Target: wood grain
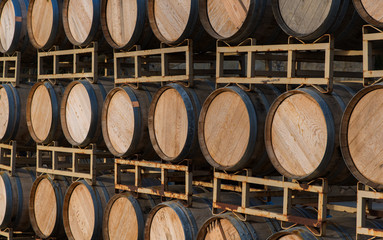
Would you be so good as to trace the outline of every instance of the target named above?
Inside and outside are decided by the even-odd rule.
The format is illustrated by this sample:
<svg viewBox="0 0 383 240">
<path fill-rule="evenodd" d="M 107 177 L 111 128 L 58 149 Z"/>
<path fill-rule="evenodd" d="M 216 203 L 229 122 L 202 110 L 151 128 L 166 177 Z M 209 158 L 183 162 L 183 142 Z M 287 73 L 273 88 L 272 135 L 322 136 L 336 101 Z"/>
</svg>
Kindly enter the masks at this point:
<svg viewBox="0 0 383 240">
<path fill-rule="evenodd" d="M 225 38 L 228 38 L 234 35 L 242 26 L 247 16 L 250 4 L 250 0 L 207 0 L 207 10 L 210 23 L 214 30 L 221 36 Z"/>
<path fill-rule="evenodd" d="M 57 213 L 57 201 L 56 197 L 55 192 L 51 183 L 48 179 L 44 179 L 40 181 L 35 192 L 34 205 L 35 209 L 34 213 L 37 225 L 39 229 L 44 235 L 49 236 L 53 231 L 56 225 Z"/>
<path fill-rule="evenodd" d="M 383 21 L 383 10 L 382 12 L 383 6 L 383 2 L 379 0 L 360 0 L 364 8 L 364 9 L 371 17 L 380 22 Z"/>
<path fill-rule="evenodd" d="M 8 127 L 9 117 L 10 111 L 9 107 L 10 109 L 8 98 L 9 98 L 6 92 L 5 88 L 1 87 L 3 88 L 0 88 L 0 110 L 1 108 L 0 115 L 0 139 L 4 137 L 5 134 Z"/>
<path fill-rule="evenodd" d="M 40 85 L 35 91 L 32 98 L 31 105 L 31 123 L 35 134 L 38 139 L 43 140 L 47 138 L 51 128 L 52 120 L 52 104 L 51 97 L 48 90 L 44 85 Z"/>
<path fill-rule="evenodd" d="M 279 7 L 281 15 L 284 21 L 289 28 L 295 32 L 299 34 L 309 34 L 313 32 L 319 28 L 327 17 L 330 11 L 332 0 L 320 0 L 322 1 L 314 0 L 279 0 Z"/>
<path fill-rule="evenodd" d="M 118 240 L 122 239 L 131 240 L 138 240 L 138 225 L 137 214 L 132 204 L 128 198 L 118 198 L 114 203 L 110 211 L 109 216 L 108 222 L 109 238 L 111 240 Z"/>
<path fill-rule="evenodd" d="M 288 235 L 283 236 L 277 239 L 281 240 L 301 240 L 303 239 L 299 236 L 294 234 L 290 234 Z"/>
<path fill-rule="evenodd" d="M 93 18 L 93 4 L 92 0 L 69 0 L 68 11 L 68 23 L 70 31 L 73 37 L 77 42 L 82 43 L 86 40 L 89 35 L 92 26 Z"/>
<path fill-rule="evenodd" d="M 226 167 L 236 165 L 241 159 L 247 149 L 250 133 L 250 121 L 248 112 L 245 104 L 239 95 L 233 92 L 223 92 L 214 98 L 207 111 L 205 119 L 204 132 L 205 142 L 208 150 L 211 156 L 218 164 Z"/>
<path fill-rule="evenodd" d="M 9 50 L 10 47 L 13 41 L 15 32 L 15 23 L 16 25 L 15 18 L 15 13 L 14 6 L 11 0 L 7 0 L 1 12 L 0 21 L 0 42 L 2 47 L 5 51 Z"/>
<path fill-rule="evenodd" d="M 295 176 L 304 176 L 313 172 L 320 164 L 324 156 L 327 144 L 327 128 L 325 119 L 322 111 L 318 103 L 310 96 L 302 93 L 292 95 L 283 101 L 277 109 L 272 122 L 271 131 L 272 146 L 278 161 L 285 170 Z"/>
<path fill-rule="evenodd" d="M 43 46 L 45 46 L 48 41 L 52 31 L 53 25 L 53 8 L 52 1 L 50 0 L 35 0 L 33 6 L 31 6 L 32 8 L 32 15 L 31 22 L 34 39 L 38 45 Z"/>
<path fill-rule="evenodd" d="M 183 227 L 180 219 L 175 211 L 169 207 L 163 207 L 156 212 L 151 223 L 150 228 L 150 239 L 153 240 L 163 239 L 182 240 L 186 240 L 183 231 L 184 227 Z"/>
<path fill-rule="evenodd" d="M 135 125 L 134 117 L 134 113 L 133 104 L 127 93 L 122 89 L 115 93 L 109 103 L 106 122 L 107 126 L 107 130 L 111 144 L 116 151 L 122 154 L 127 152 L 132 142 Z"/>
<path fill-rule="evenodd" d="M 3 179 L 3 178 L 0 177 L 0 223 L 3 223 L 5 219 L 3 218 L 5 218 L 7 203 L 7 193 L 5 183 Z"/>
<path fill-rule="evenodd" d="M 110 0 L 108 0 L 106 8 L 106 20 L 108 29 L 111 36 L 115 43 L 120 46 L 124 46 L 129 43 L 137 26 L 137 1 Z M 138 26 L 143 28 L 145 26 Z"/>
<path fill-rule="evenodd" d="M 356 105 L 351 115 L 348 128 L 348 138 L 349 150 L 354 163 L 360 173 L 375 183 L 383 184 L 382 174 L 383 168 L 382 156 L 383 146 L 383 134 L 379 130 L 383 125 L 383 117 L 381 113 L 381 110 L 383 106 L 383 89 L 379 89 L 370 92 L 363 97 Z"/>
<path fill-rule="evenodd" d="M 187 111 L 183 100 L 179 93 L 174 89 L 168 89 L 162 94 L 157 102 L 155 109 L 154 116 L 154 131 L 158 144 L 160 148 L 164 154 L 170 157 L 174 157 L 178 156 L 181 152 L 185 144 L 188 133 L 188 124 Z"/>
<path fill-rule="evenodd" d="M 241 237 L 238 232 L 237 230 L 229 220 L 225 219 L 218 219 L 210 224 L 207 228 L 208 228 L 206 236 L 203 238 L 206 240 L 237 240 L 241 239 Z"/>
<path fill-rule="evenodd" d="M 192 4 L 190 0 L 155 0 L 154 6 L 154 10 L 155 20 L 157 24 L 159 30 L 162 35 L 166 39 L 170 41 L 175 41 L 179 39 L 184 31 L 187 25 L 189 19 L 191 8 L 191 4 Z"/>
<path fill-rule="evenodd" d="M 90 128 L 91 118 L 91 105 L 89 97 L 85 87 L 81 84 L 76 84 L 71 90 L 68 97 L 67 101 L 66 110 L 66 115 L 65 115 L 67 126 L 69 133 L 73 139 L 75 141 L 79 143 L 83 142 L 87 136 Z"/>
<path fill-rule="evenodd" d="M 68 210 L 68 215 L 69 223 L 72 235 L 76 239 L 91 239 L 93 234 L 95 221 L 94 209 L 95 209 L 93 201 L 90 192 L 84 184 L 79 184 L 73 191 L 70 198 Z"/>
</svg>

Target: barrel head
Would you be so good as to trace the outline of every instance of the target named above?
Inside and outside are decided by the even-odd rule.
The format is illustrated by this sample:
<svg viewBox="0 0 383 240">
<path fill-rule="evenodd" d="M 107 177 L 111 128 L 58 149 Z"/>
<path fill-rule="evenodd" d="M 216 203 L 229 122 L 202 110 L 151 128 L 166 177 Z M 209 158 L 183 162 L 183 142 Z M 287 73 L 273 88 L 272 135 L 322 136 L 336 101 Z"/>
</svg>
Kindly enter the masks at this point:
<svg viewBox="0 0 383 240">
<path fill-rule="evenodd" d="M 175 211 L 175 210 L 170 207 L 165 206 L 160 208 L 155 212 L 151 222 L 149 226 L 147 225 L 150 229 L 147 230 L 150 231 L 150 240 L 161 239 L 170 239 L 185 240 L 184 227 L 179 215 Z"/>
<path fill-rule="evenodd" d="M 1 226 L 4 222 L 6 217 L 6 214 L 11 210 L 6 208 L 10 205 L 9 204 L 8 195 L 13 193 L 7 193 L 7 188 L 6 183 L 5 183 L 3 178 L 1 176 L 0 178 L 0 224 Z"/>
<path fill-rule="evenodd" d="M 1 108 L 0 115 L 0 139 L 4 138 L 5 135 L 8 128 L 9 123 L 10 105 L 9 101 L 9 97 L 4 87 L 1 87 L 0 90 L 0 110 Z"/>
<path fill-rule="evenodd" d="M 91 32 L 93 24 L 94 18 L 93 14 L 94 8 L 92 0 L 69 0 L 68 7 L 68 14 L 67 12 L 68 19 L 67 19 L 70 32 L 75 41 L 81 44 L 85 42 L 88 38 Z"/>
<path fill-rule="evenodd" d="M 54 15 L 53 9 L 52 0 L 35 0 L 31 8 L 31 18 L 28 20 L 31 21 L 31 28 L 33 37 L 38 46 L 42 47 L 46 45 L 52 33 L 53 23 L 53 13 Z"/>
<path fill-rule="evenodd" d="M 206 226 L 206 230 L 207 231 L 203 230 L 206 234 L 203 236 L 199 236 L 201 240 L 203 239 L 207 240 L 218 239 L 229 239 L 227 240 L 241 239 L 241 237 L 238 232 L 238 231 L 234 225 L 227 219 L 221 218 L 217 218 L 217 219 L 213 221 L 208 225 Z"/>
<path fill-rule="evenodd" d="M 37 141 L 41 142 L 48 138 L 51 129 L 53 116 L 52 117 L 53 112 L 53 108 L 50 94 L 48 90 L 43 83 L 40 86 L 36 88 L 31 99 L 30 108 L 30 118 L 33 130 L 33 134 Z"/>
<path fill-rule="evenodd" d="M 15 29 L 16 25 L 16 18 L 14 6 L 11 0 L 6 0 L 6 2 L 1 10 L 0 17 L 0 42 L 2 49 L 6 52 L 10 49 L 12 44 L 14 40 Z"/>
</svg>

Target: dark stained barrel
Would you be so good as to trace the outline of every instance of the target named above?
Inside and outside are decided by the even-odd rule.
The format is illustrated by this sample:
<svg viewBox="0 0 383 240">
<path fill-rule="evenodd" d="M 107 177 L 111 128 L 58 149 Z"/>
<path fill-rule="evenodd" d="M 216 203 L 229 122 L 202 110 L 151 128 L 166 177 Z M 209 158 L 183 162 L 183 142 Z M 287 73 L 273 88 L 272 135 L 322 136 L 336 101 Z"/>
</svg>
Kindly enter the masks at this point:
<svg viewBox="0 0 383 240">
<path fill-rule="evenodd" d="M 383 27 L 383 12 L 382 10 L 383 6 L 383 2 L 379 0 L 353 0 L 354 5 L 360 16 L 367 22 L 375 26 L 380 28 Z"/>
</svg>

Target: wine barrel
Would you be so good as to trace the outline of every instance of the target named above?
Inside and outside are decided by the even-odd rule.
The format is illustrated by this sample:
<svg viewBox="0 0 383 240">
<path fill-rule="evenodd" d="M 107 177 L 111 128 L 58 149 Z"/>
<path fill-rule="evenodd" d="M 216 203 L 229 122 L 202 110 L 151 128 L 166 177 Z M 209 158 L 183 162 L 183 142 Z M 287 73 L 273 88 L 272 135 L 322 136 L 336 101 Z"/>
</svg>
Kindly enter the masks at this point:
<svg viewBox="0 0 383 240">
<path fill-rule="evenodd" d="M 255 174 L 268 174 L 275 171 L 267 156 L 264 141 L 264 125 L 268 110 L 275 99 L 281 94 L 280 90 L 273 86 L 265 85 L 267 86 L 257 85 L 253 91 L 246 91 L 237 86 L 233 86 L 219 89 L 213 92 L 206 100 L 202 108 L 199 120 L 198 132 L 199 142 L 203 153 L 207 161 L 214 167 L 221 170 L 232 171 L 237 171 L 246 168 L 252 168 Z"/>
<path fill-rule="evenodd" d="M 339 133 L 342 114 L 348 103 L 354 94 L 353 89 L 343 85 L 334 85 L 334 91 L 330 94 L 323 94 L 311 87 L 287 92 L 278 97 L 271 107 L 266 119 L 265 130 L 265 144 L 270 159 L 275 168 L 283 175 L 289 178 L 301 180 L 311 180 L 324 177 L 327 178 L 330 184 L 345 184 L 353 182 L 353 178 L 343 161 L 339 147 Z"/>
<path fill-rule="evenodd" d="M 216 39 L 225 41 L 231 44 L 237 44 L 249 38 L 256 38 L 257 43 L 265 44 L 269 44 L 277 42 L 286 41 L 287 37 L 278 25 L 273 16 L 271 2 L 267 0 L 231 0 L 224 3 L 220 0 L 199 0 L 199 12 L 202 24 L 207 32 Z"/>
<path fill-rule="evenodd" d="M 63 0 L 30 0 L 29 5 L 27 16 L 28 22 L 27 20 L 28 33 L 31 44 L 37 49 L 48 50 L 55 45 L 64 47 L 69 43 L 67 39 L 63 28 L 62 17 L 62 6 Z"/>
<path fill-rule="evenodd" d="M 144 49 L 150 47 L 159 46 L 157 41 L 150 27 L 146 11 L 146 1 L 137 0 L 133 1 L 105 0 L 101 4 L 101 24 L 105 39 L 109 44 L 112 47 L 116 49 L 129 49 L 138 43 Z"/>
<path fill-rule="evenodd" d="M 273 13 L 280 27 L 289 35 L 305 40 L 310 41 L 315 40 L 325 34 L 333 34 L 335 39 L 336 47 L 345 49 L 352 48 L 362 48 L 362 38 L 361 29 L 364 23 L 364 21 L 360 18 L 351 1 L 329 0 L 322 1 L 312 0 L 272 0 Z"/>
<path fill-rule="evenodd" d="M 20 85 L 19 87 L 15 87 L 10 84 L 2 84 L 0 87 L 0 142 L 4 143 L 8 143 L 12 140 L 16 141 L 22 145 L 29 145 L 34 144 L 30 136 L 26 122 L 26 105 L 28 94 L 31 88 L 29 85 Z"/>
<path fill-rule="evenodd" d="M 68 39 L 73 45 L 80 46 L 85 46 L 89 45 L 93 41 L 102 41 L 103 36 L 100 23 L 101 5 L 101 0 L 63 0 L 63 9 L 62 13 L 63 19 L 63 25 L 65 33 Z"/>
<path fill-rule="evenodd" d="M 256 217 L 248 217 L 246 222 L 241 221 L 237 216 L 232 213 L 225 213 L 220 215 L 214 216 L 207 220 L 204 224 L 199 230 L 196 240 L 221 239 L 239 240 L 260 239 L 267 239 L 271 235 L 280 231 L 281 230 L 280 223 L 273 219 L 264 218 Z"/>
<path fill-rule="evenodd" d="M 354 5 L 360 16 L 367 22 L 375 26 L 380 28 L 383 27 L 383 13 L 381 10 L 383 6 L 383 2 L 378 0 L 353 0 Z"/>
<path fill-rule="evenodd" d="M 176 45 L 182 42 L 186 39 L 192 39 L 194 49 L 200 51 L 211 49 L 215 46 L 215 43 L 211 37 L 207 34 L 202 25 L 199 18 L 199 5 L 198 0 L 148 0 L 148 7 L 147 5 L 149 22 L 154 34 L 161 42 L 172 45 Z"/>
<path fill-rule="evenodd" d="M 147 160 L 154 159 L 158 159 L 150 142 L 148 128 L 148 113 L 152 97 L 159 86 L 155 84 L 146 84 L 137 89 L 132 86 L 117 87 L 110 91 L 105 100 L 102 115 L 102 129 L 105 142 L 110 152 L 118 157 L 128 157 L 137 154 L 141 154 L 142 158 Z"/>
<path fill-rule="evenodd" d="M 28 207 L 30 191 L 34 180 L 35 180 L 35 174 L 31 169 L 17 169 L 12 177 L 9 172 L 1 172 L 0 175 L 0 228 L 3 229 L 7 228 L 11 228 L 16 231 L 28 231 L 31 227 L 29 220 L 29 211 Z"/>
<path fill-rule="evenodd" d="M 150 139 L 157 154 L 164 160 L 172 162 L 179 162 L 186 158 L 195 160 L 204 163 L 205 161 L 200 149 L 197 136 L 197 127 L 201 106 L 210 93 L 213 91 L 214 87 L 209 81 L 195 81 L 195 86 L 192 88 L 186 87 L 181 83 L 172 83 L 163 87 L 155 94 L 150 107 L 148 119 L 148 123 Z"/>
<path fill-rule="evenodd" d="M 66 234 L 69 239 L 102 239 L 102 225 L 103 213 L 110 197 L 114 192 L 114 182 L 113 177 L 103 176 L 98 179 L 97 183 L 93 186 L 89 185 L 87 181 L 83 180 L 72 183 L 65 194 L 63 206 L 63 221 Z"/>
<path fill-rule="evenodd" d="M 383 84 L 377 84 L 370 87 L 362 89 L 351 100 L 344 113 L 341 125 L 340 136 L 340 146 L 346 164 L 355 177 L 361 182 L 376 188 L 383 189 L 383 180 L 379 177 L 382 172 L 381 165 L 382 158 L 380 152 L 380 147 L 383 146 L 383 138 L 378 130 L 383 119 L 380 112 L 383 101 Z"/>
<path fill-rule="evenodd" d="M 61 146 L 65 144 L 66 142 L 61 126 L 60 117 L 60 105 L 64 91 L 64 87 L 60 84 L 53 85 L 47 81 L 45 82 L 39 82 L 34 85 L 28 95 L 26 110 L 26 119 L 29 132 L 35 142 L 42 144 L 48 144 L 54 141 L 58 141 Z"/>
<path fill-rule="evenodd" d="M 27 30 L 27 14 L 29 2 L 28 0 L 4 0 L 0 2 L 0 32 L 1 30 L 0 39 L 0 52 L 7 54 L 12 54 L 17 51 L 25 52 L 30 46 Z"/>
<path fill-rule="evenodd" d="M 32 227 L 37 236 L 43 239 L 54 238 L 61 238 L 65 237 L 65 233 L 63 225 L 62 215 L 63 203 L 65 192 L 69 186 L 70 182 L 64 177 L 56 177 L 53 180 L 49 175 L 44 175 L 37 178 L 33 184 L 30 195 L 29 204 L 29 214 Z"/>
<path fill-rule="evenodd" d="M 85 80 L 75 81 L 69 84 L 66 88 L 61 103 L 60 116 L 62 128 L 65 136 L 69 143 L 74 146 L 85 147 L 92 143 L 97 144 L 97 146 L 101 147 L 105 144 L 102 137 L 101 122 L 101 116 L 103 104 L 108 91 L 112 88 L 111 83 L 104 82 L 105 84 L 98 83 L 96 84 L 92 84 Z"/>
</svg>

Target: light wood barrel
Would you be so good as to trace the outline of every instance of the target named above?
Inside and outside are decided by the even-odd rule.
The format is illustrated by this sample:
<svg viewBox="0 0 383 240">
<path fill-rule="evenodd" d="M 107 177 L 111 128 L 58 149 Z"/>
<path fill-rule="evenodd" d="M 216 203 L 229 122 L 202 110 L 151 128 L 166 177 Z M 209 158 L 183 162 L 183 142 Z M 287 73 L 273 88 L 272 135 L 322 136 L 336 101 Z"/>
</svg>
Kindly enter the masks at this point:
<svg viewBox="0 0 383 240">
<path fill-rule="evenodd" d="M 332 94 L 323 94 L 313 88 L 307 88 L 286 92 L 276 99 L 271 107 L 266 120 L 265 129 L 265 144 L 270 159 L 275 168 L 283 175 L 289 178 L 301 180 L 311 180 L 323 177 L 327 178 L 330 184 L 344 184 L 353 182 L 353 177 L 345 165 L 340 152 L 339 145 L 339 134 L 341 118 L 345 108 L 355 92 L 350 88 L 343 85 L 336 85 Z"/>
<path fill-rule="evenodd" d="M 101 40 L 103 38 L 102 33 L 100 21 L 101 11 L 101 0 L 63 0 L 63 10 L 62 14 L 63 18 L 63 25 L 65 33 L 68 39 L 73 45 L 80 46 L 87 46 L 93 41 Z"/>
<path fill-rule="evenodd" d="M 29 46 L 29 40 L 27 30 L 27 15 L 29 0 L 5 0 L 0 2 L 0 52 L 7 54 L 12 54 L 16 51 L 25 51 Z"/>
<path fill-rule="evenodd" d="M 274 15 L 279 25 L 287 34 L 301 39 L 310 41 L 318 38 L 325 34 L 334 34 L 337 48 L 362 48 L 361 35 L 361 28 L 364 22 L 359 16 L 354 7 L 351 1 L 327 0 L 318 1 L 316 0 L 272 0 Z"/>
<path fill-rule="evenodd" d="M 26 120 L 26 105 L 28 94 L 32 86 L 26 85 L 21 85 L 18 87 L 14 87 L 10 84 L 2 84 L 0 87 L 0 142 L 4 143 L 8 143 L 13 140 L 15 140 L 19 143 L 23 145 L 29 145 L 33 144 L 33 142 L 28 131 Z"/>
<path fill-rule="evenodd" d="M 354 5 L 360 16 L 367 22 L 377 27 L 383 27 L 383 11 L 381 10 L 383 7 L 383 2 L 378 0 L 353 0 Z"/>
<path fill-rule="evenodd" d="M 148 0 L 148 16 L 151 27 L 155 35 L 161 42 L 173 45 L 176 45 L 182 42 L 186 39 L 192 39 L 194 48 L 200 50 L 205 50 L 214 47 L 215 43 L 209 35 L 205 31 L 199 19 L 199 5 L 198 0 Z"/>
<path fill-rule="evenodd" d="M 111 0 L 103 0 L 101 4 L 101 25 L 105 38 L 109 45 L 116 49 L 129 49 L 138 43 L 142 48 L 155 47 L 160 47 L 150 27 L 146 11 L 146 1 L 136 0 L 129 1 Z"/>
<path fill-rule="evenodd" d="M 214 86 L 209 81 L 196 81 L 193 88 L 186 87 L 181 83 L 173 83 L 163 87 L 156 93 L 151 104 L 149 112 L 148 123 L 150 138 L 156 153 L 164 160 L 172 162 L 179 162 L 186 158 L 195 160 L 201 163 L 205 162 L 198 143 L 197 130 L 198 119 L 202 105 L 206 98 L 213 90 Z"/>
<path fill-rule="evenodd" d="M 133 86 L 117 87 L 110 91 L 105 100 L 102 115 L 102 129 L 105 142 L 110 152 L 118 157 L 128 157 L 139 153 L 145 160 L 158 159 L 150 142 L 148 127 L 148 114 L 151 101 L 154 94 L 158 89 L 159 86 L 155 84 L 146 84 L 137 89 Z"/>
<path fill-rule="evenodd" d="M 28 20 L 28 33 L 30 41 L 33 46 L 38 49 L 48 50 L 55 45 L 60 46 L 65 46 L 68 42 L 63 28 L 62 17 L 62 6 L 63 0 L 30 0 L 28 12 L 27 16 Z"/>
<path fill-rule="evenodd" d="M 269 44 L 278 41 L 287 40 L 287 36 L 279 27 L 274 18 L 272 10 L 271 2 L 267 0 L 231 0 L 223 2 L 220 0 L 199 0 L 200 10 L 199 12 L 202 24 L 207 32 L 214 38 L 233 44 L 237 44 L 249 38 L 256 38 L 257 43 Z"/>
<path fill-rule="evenodd" d="M 271 235 L 280 231 L 281 230 L 279 222 L 273 219 L 262 218 L 256 217 L 248 217 L 246 222 L 241 221 L 237 216 L 231 213 L 225 213 L 220 215 L 214 216 L 207 220 L 202 227 L 198 230 L 197 240 L 223 239 L 232 240 L 264 239 L 266 239 Z"/>
<path fill-rule="evenodd" d="M 382 117 L 380 112 L 383 101 L 383 84 L 378 84 L 373 86 L 363 89 L 355 95 L 353 99 L 351 100 L 344 113 L 341 125 L 341 131 L 340 144 L 343 156 L 347 166 L 356 178 L 362 182 L 376 188 L 383 188 L 383 179 L 380 177 L 383 172 L 381 166 L 382 156 L 381 158 L 380 150 L 383 145 L 383 138 L 379 131 L 380 125 L 382 121 Z"/>
<path fill-rule="evenodd" d="M 32 87 L 27 100 L 27 108 L 26 119 L 29 132 L 35 142 L 44 144 L 48 144 L 54 141 L 58 141 L 63 146 L 66 142 L 61 126 L 60 115 L 60 105 L 64 91 L 64 87 L 60 84 L 53 85 L 47 81 L 45 82 L 38 82 Z"/>
<path fill-rule="evenodd" d="M 102 239 L 102 228 L 103 214 L 110 197 L 114 194 L 114 184 L 113 177 L 100 177 L 96 185 L 92 186 L 90 185 L 84 180 L 72 183 L 68 189 L 64 198 L 63 211 L 63 221 L 66 234 L 69 239 Z"/>
<path fill-rule="evenodd" d="M 63 225 L 62 215 L 63 205 L 63 201 L 65 193 L 70 184 L 70 182 L 65 177 L 56 177 L 53 179 L 47 175 L 44 175 L 37 178 L 33 184 L 31 191 L 29 202 L 29 211 L 30 221 L 34 231 L 41 239 L 56 238 L 60 238 L 65 237 L 65 233 Z"/>
<path fill-rule="evenodd" d="M 275 99 L 281 94 L 280 90 L 273 86 L 267 86 L 257 85 L 253 91 L 246 91 L 237 86 L 233 86 L 216 90 L 209 96 L 203 105 L 199 120 L 198 132 L 199 142 L 203 153 L 207 161 L 214 167 L 221 170 L 236 171 L 246 168 L 252 168 L 255 174 L 263 174 L 267 175 L 275 170 L 268 158 L 264 143 L 264 125 L 268 110 Z"/>
<path fill-rule="evenodd" d="M 110 83 L 100 84 L 102 83 L 92 84 L 85 80 L 75 81 L 68 85 L 64 93 L 61 104 L 60 116 L 62 128 L 65 136 L 69 143 L 75 146 L 85 147 L 92 143 L 96 144 L 100 147 L 104 146 L 101 127 L 101 116 L 103 104 L 108 91 L 113 87 Z"/>
<path fill-rule="evenodd" d="M 31 227 L 29 220 L 29 200 L 30 192 L 33 182 L 35 179 L 35 173 L 29 169 L 18 169 L 12 177 L 8 172 L 1 172 L 0 175 L 0 228 L 3 229 L 8 228 L 12 228 L 16 231 L 28 231 Z"/>
</svg>

